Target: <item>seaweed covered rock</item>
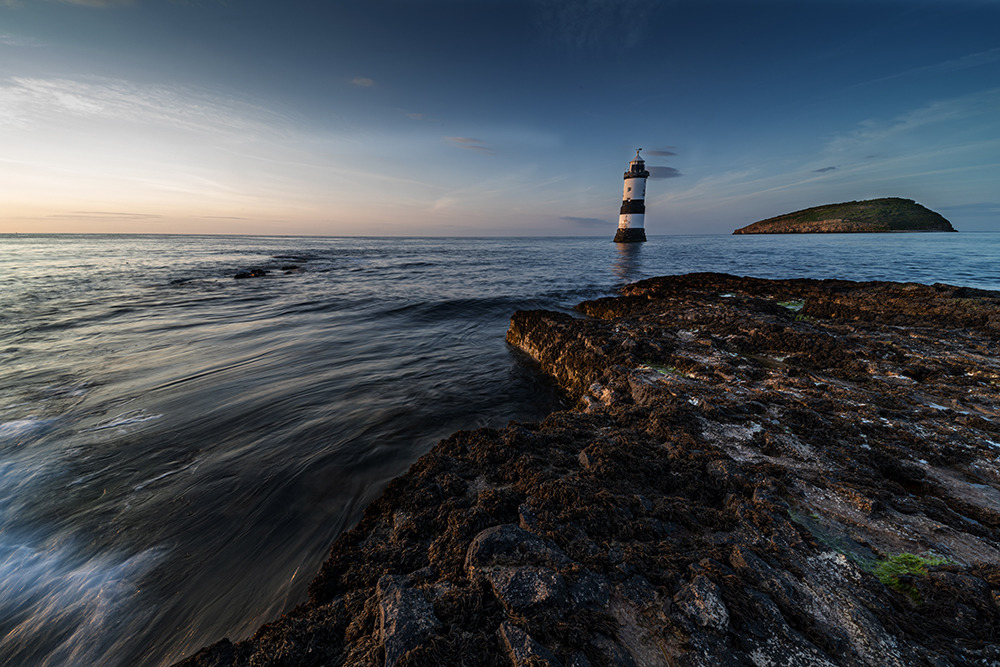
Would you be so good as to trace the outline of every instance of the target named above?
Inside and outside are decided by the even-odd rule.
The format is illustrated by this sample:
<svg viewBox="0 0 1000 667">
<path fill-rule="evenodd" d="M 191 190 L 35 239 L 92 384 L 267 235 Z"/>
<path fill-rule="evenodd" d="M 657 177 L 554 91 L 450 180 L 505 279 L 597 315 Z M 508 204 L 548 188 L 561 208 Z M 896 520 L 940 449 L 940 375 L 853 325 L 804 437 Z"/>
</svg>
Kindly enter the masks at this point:
<svg viewBox="0 0 1000 667">
<path fill-rule="evenodd" d="M 578 405 L 536 423 L 459 432 L 435 446 L 368 507 L 358 525 L 338 538 L 303 604 L 240 642 L 222 641 L 189 658 L 186 665 L 918 665 L 992 664 L 1000 660 L 1000 353 L 1000 293 L 940 285 L 802 280 L 773 281 L 716 274 L 655 278 L 625 287 L 620 296 L 582 303 L 583 319 L 540 310 L 514 313 L 507 338 L 560 382 Z"/>
</svg>

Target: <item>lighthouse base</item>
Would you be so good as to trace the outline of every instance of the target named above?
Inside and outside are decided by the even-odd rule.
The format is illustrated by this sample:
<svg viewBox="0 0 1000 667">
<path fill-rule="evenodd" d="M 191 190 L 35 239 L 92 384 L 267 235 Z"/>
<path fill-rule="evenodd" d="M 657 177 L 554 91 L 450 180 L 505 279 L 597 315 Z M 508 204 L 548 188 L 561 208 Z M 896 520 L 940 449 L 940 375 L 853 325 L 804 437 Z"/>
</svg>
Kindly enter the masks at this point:
<svg viewBox="0 0 1000 667">
<path fill-rule="evenodd" d="M 614 238 L 614 243 L 624 243 L 643 242 L 647 241 L 644 228 L 618 228 L 617 232 Z"/>
</svg>

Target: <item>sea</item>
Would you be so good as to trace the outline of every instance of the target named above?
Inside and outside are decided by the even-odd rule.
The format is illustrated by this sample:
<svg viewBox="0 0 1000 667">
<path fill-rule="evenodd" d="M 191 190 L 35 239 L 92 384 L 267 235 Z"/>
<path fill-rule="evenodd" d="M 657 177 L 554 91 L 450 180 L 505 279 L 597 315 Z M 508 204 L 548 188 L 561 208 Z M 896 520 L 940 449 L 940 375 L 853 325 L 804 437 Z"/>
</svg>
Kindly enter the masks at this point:
<svg viewBox="0 0 1000 667">
<path fill-rule="evenodd" d="M 348 238 L 128 235 L 0 235 L 0 665 L 168 665 L 225 636 L 236 641 L 300 602 L 335 538 L 355 523 L 366 505 L 435 443 L 455 431 L 537 420 L 567 404 L 561 393 L 530 361 L 503 341 L 513 311 L 541 308 L 570 312 L 579 301 L 613 294 L 626 283 L 652 276 L 707 271 L 772 278 L 810 277 L 947 283 L 1000 291 L 1000 232 L 747 236 L 652 236 L 646 244 L 616 245 L 607 238 Z M 236 279 L 255 268 L 267 275 Z"/>
</svg>

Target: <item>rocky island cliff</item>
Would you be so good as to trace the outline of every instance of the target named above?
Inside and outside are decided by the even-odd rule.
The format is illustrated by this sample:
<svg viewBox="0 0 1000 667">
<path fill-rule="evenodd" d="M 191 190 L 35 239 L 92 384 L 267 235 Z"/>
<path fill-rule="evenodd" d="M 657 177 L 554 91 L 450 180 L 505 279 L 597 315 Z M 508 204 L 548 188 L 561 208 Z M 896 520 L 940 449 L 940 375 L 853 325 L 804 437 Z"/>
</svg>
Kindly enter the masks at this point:
<svg viewBox="0 0 1000 667">
<path fill-rule="evenodd" d="M 857 201 L 819 206 L 759 221 L 736 230 L 732 234 L 846 233 L 901 232 L 934 232 L 939 231 L 952 232 L 956 231 L 948 220 L 939 214 L 909 199 L 895 198 L 884 198 L 872 200 Z"/>
<path fill-rule="evenodd" d="M 561 384 L 577 405 L 538 422 L 459 432 L 435 446 L 368 507 L 358 525 L 338 538 L 303 604 L 240 642 L 220 641 L 186 660 L 184 665 L 593 665 L 988 665 L 1000 660 L 1000 292 L 901 283 L 754 279 L 718 274 L 696 274 L 647 280 L 625 287 L 620 296 L 582 303 L 582 318 L 547 310 L 514 313 L 507 338 Z"/>
</svg>

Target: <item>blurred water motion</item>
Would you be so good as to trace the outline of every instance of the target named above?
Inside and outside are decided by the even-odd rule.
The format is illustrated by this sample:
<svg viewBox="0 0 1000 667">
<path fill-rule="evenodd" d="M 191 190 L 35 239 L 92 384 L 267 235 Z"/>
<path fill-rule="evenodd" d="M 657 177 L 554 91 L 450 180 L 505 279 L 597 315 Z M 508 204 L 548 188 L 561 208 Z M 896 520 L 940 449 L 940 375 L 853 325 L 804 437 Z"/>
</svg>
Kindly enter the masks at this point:
<svg viewBox="0 0 1000 667">
<path fill-rule="evenodd" d="M 352 239 L 141 236 L 0 236 L 0 486 L 0 662 L 7 664 L 166 664 L 224 636 L 238 639 L 299 601 L 332 542 L 391 479 L 440 439 L 457 430 L 540 418 L 561 404 L 558 392 L 503 342 L 510 313 L 523 308 L 569 309 L 581 300 L 607 295 L 624 283 L 659 274 L 713 271 L 762 276 L 937 281 L 999 289 L 1000 234 L 767 237 L 651 237 L 647 244 L 618 247 L 607 239 Z M 256 267 L 268 274 L 236 281 L 233 276 Z"/>
</svg>

